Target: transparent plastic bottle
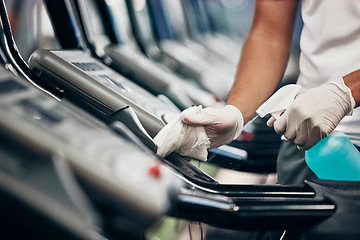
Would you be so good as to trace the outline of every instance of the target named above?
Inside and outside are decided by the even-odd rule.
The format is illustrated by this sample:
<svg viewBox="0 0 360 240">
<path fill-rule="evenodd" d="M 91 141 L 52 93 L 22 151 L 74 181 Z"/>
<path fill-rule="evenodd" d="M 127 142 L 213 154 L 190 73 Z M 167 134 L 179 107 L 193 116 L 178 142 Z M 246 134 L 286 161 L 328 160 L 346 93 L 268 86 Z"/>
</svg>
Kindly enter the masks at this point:
<svg viewBox="0 0 360 240">
<path fill-rule="evenodd" d="M 346 181 L 360 181 L 360 153 L 347 137 L 341 132 L 337 131 L 333 131 L 328 137 L 323 139 L 314 146 L 309 150 L 305 152 L 305 160 L 310 169 L 314 172 L 319 179 Z"/>
</svg>

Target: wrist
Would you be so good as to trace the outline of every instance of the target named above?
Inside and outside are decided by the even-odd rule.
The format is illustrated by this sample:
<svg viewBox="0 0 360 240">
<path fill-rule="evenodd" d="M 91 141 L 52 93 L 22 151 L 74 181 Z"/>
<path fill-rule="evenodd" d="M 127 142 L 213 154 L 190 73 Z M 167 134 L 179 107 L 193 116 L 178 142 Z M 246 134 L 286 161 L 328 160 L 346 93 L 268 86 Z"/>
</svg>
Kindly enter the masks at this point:
<svg viewBox="0 0 360 240">
<path fill-rule="evenodd" d="M 334 92 L 340 97 L 342 98 L 342 100 L 346 103 L 348 107 L 347 111 L 347 115 L 352 115 L 353 109 L 355 108 L 356 104 L 354 97 L 352 96 L 352 92 L 350 88 L 346 85 L 344 79 L 340 77 L 340 78 L 337 79 L 328 83 L 329 88 Z"/>
<path fill-rule="evenodd" d="M 234 133 L 234 135 L 233 140 L 237 139 L 240 135 L 242 131 L 244 123 L 244 119 L 242 114 L 240 110 L 236 107 L 232 105 L 225 105 L 224 108 L 231 112 L 231 115 L 235 117 L 234 118 L 236 126 L 236 130 Z"/>
<path fill-rule="evenodd" d="M 360 102 L 360 70 L 359 70 L 352 72 L 342 77 L 346 86 L 350 89 L 351 89 L 351 92 L 356 104 L 356 106 L 359 106 Z"/>
</svg>

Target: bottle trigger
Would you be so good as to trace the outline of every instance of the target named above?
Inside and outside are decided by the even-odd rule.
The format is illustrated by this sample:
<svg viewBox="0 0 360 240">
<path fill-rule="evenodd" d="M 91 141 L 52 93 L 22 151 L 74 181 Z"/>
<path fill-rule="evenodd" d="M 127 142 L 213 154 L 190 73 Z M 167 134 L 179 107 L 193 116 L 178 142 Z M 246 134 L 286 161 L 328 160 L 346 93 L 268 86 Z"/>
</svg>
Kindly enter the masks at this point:
<svg viewBox="0 0 360 240">
<path fill-rule="evenodd" d="M 299 85 L 294 84 L 290 84 L 284 86 L 277 91 L 266 101 L 256 110 L 257 115 L 261 117 L 262 118 L 268 114 L 270 114 L 276 119 L 278 119 L 283 112 L 289 107 L 295 98 L 296 96 L 300 91 L 302 87 Z"/>
</svg>

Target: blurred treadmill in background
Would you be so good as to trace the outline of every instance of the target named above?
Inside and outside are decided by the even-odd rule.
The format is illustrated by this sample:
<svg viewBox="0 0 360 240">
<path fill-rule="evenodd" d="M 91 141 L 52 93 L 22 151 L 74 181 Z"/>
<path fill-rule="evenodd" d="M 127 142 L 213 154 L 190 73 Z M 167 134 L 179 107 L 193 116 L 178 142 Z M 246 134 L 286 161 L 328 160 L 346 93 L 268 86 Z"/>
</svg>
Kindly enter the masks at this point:
<svg viewBox="0 0 360 240">
<path fill-rule="evenodd" d="M 175 0 L 177 1 L 181 1 L 182 3 L 190 37 L 195 41 L 201 44 L 221 57 L 226 59 L 233 65 L 237 66 L 240 56 L 243 43 L 239 41 L 236 42 L 229 38 L 218 32 L 216 35 L 212 32 L 210 28 L 209 17 L 207 12 L 205 8 L 206 5 L 210 5 L 209 8 L 214 8 L 214 6 L 210 6 L 216 4 L 217 2 L 213 0 L 204 2 L 199 0 Z M 221 22 L 221 16 L 216 16 L 216 14 L 213 18 L 218 17 L 212 21 Z"/>
<path fill-rule="evenodd" d="M 186 5 L 182 4 L 181 0 L 177 0 L 173 1 L 169 0 L 149 0 L 148 2 L 151 12 L 157 13 L 159 11 L 163 9 L 165 18 L 166 19 L 174 37 L 174 40 L 179 43 L 184 45 L 207 62 L 213 66 L 217 68 L 220 73 L 230 77 L 234 78 L 237 66 L 236 62 L 232 62 L 226 57 L 214 50 L 203 44 L 198 42 L 191 38 L 191 26 L 195 23 L 197 23 L 197 18 L 194 18 L 194 15 L 189 14 L 187 15 L 183 6 L 187 6 L 187 10 L 196 11 L 193 5 Z M 157 18 L 153 15 L 150 15 L 154 18 Z M 158 22 L 153 22 L 156 24 Z"/>
<path fill-rule="evenodd" d="M 93 46 L 97 55 L 103 59 L 109 65 L 124 75 L 149 91 L 155 95 L 164 94 L 182 110 L 195 105 L 201 105 L 206 107 L 222 105 L 225 104 L 212 94 L 200 88 L 198 84 L 190 79 L 186 79 L 175 74 L 159 63 L 154 62 L 144 55 L 140 50 L 133 37 L 132 31 L 125 0 L 111 2 L 102 0 L 81 1 L 77 1 L 79 10 L 79 15 L 84 27 L 86 36 L 88 40 Z"/>
<path fill-rule="evenodd" d="M 252 25 L 255 5 L 255 1 L 251 0 L 211 0 L 212 3 L 205 5 L 208 7 L 213 5 L 216 9 L 217 15 L 221 15 L 221 18 L 215 17 L 218 20 L 215 24 L 221 24 L 220 28 L 223 33 L 231 38 L 236 40 L 245 41 L 247 37 Z M 211 13 L 209 16 L 211 29 L 214 29 L 214 18 L 211 17 Z M 205 0 L 204 3 L 211 1 Z"/>
<path fill-rule="evenodd" d="M 0 46 L 2 50 L 1 54 L 7 62 L 4 66 L 13 72 L 23 77 L 28 81 L 32 83 L 37 87 L 58 99 L 63 98 L 63 92 L 55 86 L 47 82 L 43 81 L 29 68 L 27 63 L 24 61 L 24 57 L 31 55 L 28 51 L 32 51 L 38 47 L 43 46 L 41 47 L 49 46 L 48 43 L 51 42 L 51 47 L 58 46 L 47 15 L 41 0 L 26 1 L 26 4 L 22 4 L 24 0 L 7 0 L 10 6 L 5 5 L 4 1 L 2 0 L 0 8 L 1 12 L 1 23 Z M 10 25 L 9 18 L 11 20 L 18 38 L 22 45 L 20 49 L 25 51 L 21 54 L 14 39 Z M 6 7 L 9 7 L 9 15 L 7 15 Z M 48 24 L 40 24 L 40 22 L 47 21 Z M 45 42 L 44 39 L 48 39 L 51 38 L 53 39 Z M 20 31 L 23 27 L 24 24 L 24 31 Z"/>
<path fill-rule="evenodd" d="M 17 42 L 19 50 L 21 54 L 24 59 L 28 59 L 31 54 L 38 48 L 53 48 L 60 47 L 53 33 L 50 21 L 46 21 L 48 17 L 42 1 L 43 0 L 6 0 L 6 5 L 10 20 L 12 28 L 13 34 Z"/>
<path fill-rule="evenodd" d="M 171 25 L 167 10 L 162 2 L 150 2 L 149 0 L 147 5 L 144 1 L 127 0 L 131 19 L 134 29 L 135 37 L 141 45 L 141 49 L 150 57 L 161 62 L 173 69 L 180 74 L 184 76 L 195 80 L 204 88 L 224 100 L 226 99 L 234 79 L 235 69 L 223 61 L 216 58 L 209 52 L 205 50 L 203 46 L 192 41 L 188 41 L 189 45 L 194 46 L 201 51 L 195 52 L 189 49 L 189 47 L 178 41 Z M 178 20 L 183 22 L 177 22 L 172 18 L 174 26 L 181 26 L 177 28 L 179 37 L 185 36 L 187 40 L 187 32 L 180 32 L 186 30 L 182 17 Z M 174 7 L 182 7 L 175 3 Z M 205 58 L 203 54 L 211 54 Z M 172 7 L 172 1 L 168 4 Z"/>
<path fill-rule="evenodd" d="M 239 55 L 237 60 L 238 62 L 241 52 L 241 50 L 244 40 L 237 36 L 231 31 L 230 27 L 226 18 L 227 13 L 222 5 L 221 0 L 213 0 L 209 1 L 205 0 L 201 0 L 202 5 L 205 9 L 208 25 L 209 30 L 211 33 L 212 37 L 222 42 L 226 44 L 225 45 L 229 44 L 230 48 L 234 47 L 234 49 L 239 48 Z M 238 28 L 246 28 L 244 23 L 241 20 L 241 16 L 238 16 Z M 249 7 L 245 10 L 251 13 L 251 9 Z M 250 16 L 248 20 L 253 20 Z"/>
</svg>

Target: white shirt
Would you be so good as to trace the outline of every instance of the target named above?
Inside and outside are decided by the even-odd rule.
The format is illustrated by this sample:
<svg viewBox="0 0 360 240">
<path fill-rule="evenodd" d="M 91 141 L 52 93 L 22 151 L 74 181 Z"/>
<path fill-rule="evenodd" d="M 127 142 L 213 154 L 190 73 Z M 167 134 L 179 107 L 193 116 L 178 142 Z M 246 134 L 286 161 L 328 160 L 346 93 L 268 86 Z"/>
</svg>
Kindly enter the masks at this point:
<svg viewBox="0 0 360 240">
<path fill-rule="evenodd" d="M 324 83 L 343 76 L 353 71 L 360 69 L 360 0 L 303 0 L 301 10 L 304 23 L 300 41 L 301 52 L 300 59 L 300 75 L 297 83 L 306 89 L 319 86 Z M 344 132 L 351 140 L 356 145 L 360 146 L 360 107 L 354 109 L 353 116 L 346 116 L 340 123 L 336 130 Z"/>
</svg>

